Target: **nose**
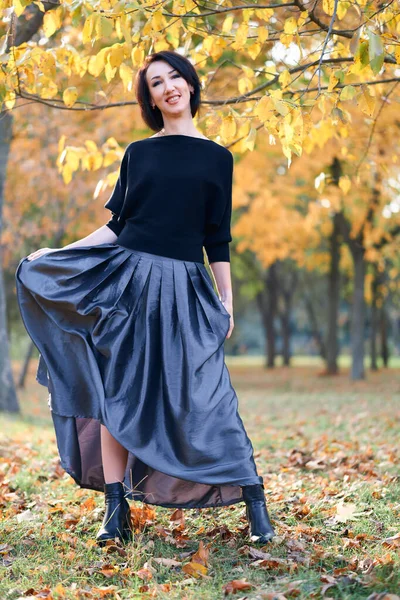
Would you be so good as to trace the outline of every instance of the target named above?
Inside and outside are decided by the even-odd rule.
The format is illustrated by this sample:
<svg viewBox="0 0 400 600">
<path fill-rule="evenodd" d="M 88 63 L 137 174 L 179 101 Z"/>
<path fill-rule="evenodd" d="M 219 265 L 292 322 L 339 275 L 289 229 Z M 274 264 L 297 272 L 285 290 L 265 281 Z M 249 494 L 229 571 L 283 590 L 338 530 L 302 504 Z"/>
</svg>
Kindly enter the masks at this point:
<svg viewBox="0 0 400 600">
<path fill-rule="evenodd" d="M 165 94 L 167 94 L 171 92 L 171 91 L 175 89 L 175 87 L 172 81 L 169 82 L 167 81 L 165 89 Z"/>
</svg>

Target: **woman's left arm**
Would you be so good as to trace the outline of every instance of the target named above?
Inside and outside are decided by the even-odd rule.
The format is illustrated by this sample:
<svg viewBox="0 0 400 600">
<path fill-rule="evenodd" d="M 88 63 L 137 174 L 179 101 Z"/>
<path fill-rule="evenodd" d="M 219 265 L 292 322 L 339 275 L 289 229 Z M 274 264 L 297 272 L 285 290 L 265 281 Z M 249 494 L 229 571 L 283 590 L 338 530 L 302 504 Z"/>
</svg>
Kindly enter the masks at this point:
<svg viewBox="0 0 400 600">
<path fill-rule="evenodd" d="M 231 271 L 230 262 L 224 261 L 216 261 L 209 264 L 216 282 L 217 287 L 220 299 L 226 309 L 230 315 L 230 327 L 228 332 L 226 338 L 230 337 L 234 326 L 233 309 L 233 298 L 231 278 Z"/>
</svg>

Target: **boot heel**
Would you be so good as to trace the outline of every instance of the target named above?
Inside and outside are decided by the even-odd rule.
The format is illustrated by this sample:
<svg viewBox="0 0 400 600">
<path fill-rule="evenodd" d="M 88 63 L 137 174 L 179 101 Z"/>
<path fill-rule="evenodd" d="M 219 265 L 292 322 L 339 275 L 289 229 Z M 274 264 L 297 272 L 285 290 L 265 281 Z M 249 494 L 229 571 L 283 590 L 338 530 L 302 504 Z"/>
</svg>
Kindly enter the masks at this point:
<svg viewBox="0 0 400 600">
<path fill-rule="evenodd" d="M 105 499 L 105 513 L 101 527 L 96 537 L 97 545 L 104 546 L 107 540 L 114 540 L 116 537 L 122 541 L 129 541 L 132 539 L 131 516 L 129 504 L 125 497 L 124 490 L 122 482 L 116 482 L 104 485 Z"/>
<path fill-rule="evenodd" d="M 264 544 L 270 541 L 274 537 L 275 532 L 270 521 L 265 501 L 265 498 L 262 485 L 256 485 L 242 486 L 243 498 L 246 504 L 246 515 L 249 525 L 249 538 L 252 543 L 260 544 Z"/>
</svg>

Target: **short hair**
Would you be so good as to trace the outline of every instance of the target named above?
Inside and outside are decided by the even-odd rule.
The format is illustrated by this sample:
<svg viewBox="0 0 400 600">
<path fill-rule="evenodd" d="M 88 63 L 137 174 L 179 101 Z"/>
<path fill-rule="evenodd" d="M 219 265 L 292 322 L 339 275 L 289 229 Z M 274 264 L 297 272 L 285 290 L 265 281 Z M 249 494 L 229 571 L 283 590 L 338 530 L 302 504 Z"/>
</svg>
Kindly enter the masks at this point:
<svg viewBox="0 0 400 600">
<path fill-rule="evenodd" d="M 196 115 L 200 106 L 201 84 L 199 77 L 195 69 L 189 60 L 185 57 L 174 51 L 164 50 L 152 54 L 146 57 L 144 62 L 137 72 L 135 80 L 135 91 L 137 100 L 141 110 L 141 115 L 144 121 L 152 130 L 157 132 L 161 130 L 164 125 L 162 114 L 157 106 L 153 109 L 151 105 L 151 98 L 149 89 L 146 78 L 147 69 L 151 63 L 158 61 L 165 61 L 178 71 L 183 78 L 194 88 L 194 92 L 190 94 L 190 102 L 192 118 Z"/>
</svg>

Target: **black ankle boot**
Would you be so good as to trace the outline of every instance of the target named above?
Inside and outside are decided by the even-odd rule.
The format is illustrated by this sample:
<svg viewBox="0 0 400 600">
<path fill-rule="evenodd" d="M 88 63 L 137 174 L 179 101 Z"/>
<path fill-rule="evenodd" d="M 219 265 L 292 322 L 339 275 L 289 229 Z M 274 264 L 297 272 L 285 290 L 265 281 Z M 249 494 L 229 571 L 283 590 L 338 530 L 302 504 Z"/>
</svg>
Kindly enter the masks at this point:
<svg viewBox="0 0 400 600">
<path fill-rule="evenodd" d="M 124 541 L 132 540 L 132 534 L 130 508 L 129 504 L 125 497 L 123 483 L 118 481 L 111 483 L 104 483 L 105 503 L 105 513 L 101 527 L 96 537 L 96 540 L 99 546 L 104 546 L 106 540 L 111 539 L 113 540 L 117 537 Z"/>
<path fill-rule="evenodd" d="M 270 521 L 266 505 L 263 485 L 259 484 L 243 486 L 242 487 L 243 498 L 246 504 L 246 516 L 248 520 L 250 539 L 253 543 L 260 544 L 264 544 L 271 540 L 275 534 L 275 532 Z"/>
</svg>

